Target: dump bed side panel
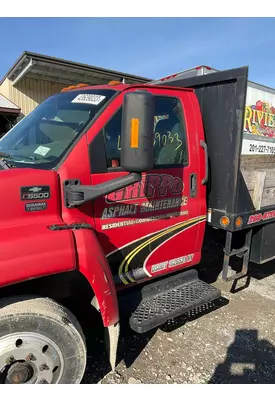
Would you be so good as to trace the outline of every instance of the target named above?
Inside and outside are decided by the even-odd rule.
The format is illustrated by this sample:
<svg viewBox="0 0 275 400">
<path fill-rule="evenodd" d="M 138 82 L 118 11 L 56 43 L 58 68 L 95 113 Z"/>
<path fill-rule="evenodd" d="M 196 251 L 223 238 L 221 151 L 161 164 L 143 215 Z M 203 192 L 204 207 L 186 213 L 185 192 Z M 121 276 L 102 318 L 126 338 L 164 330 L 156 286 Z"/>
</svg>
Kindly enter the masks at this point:
<svg viewBox="0 0 275 400">
<path fill-rule="evenodd" d="M 212 211 L 212 215 L 211 222 L 215 225 L 219 225 L 220 216 L 226 214 L 234 215 L 237 207 L 240 172 L 240 158 L 242 146 L 242 140 L 247 83 L 248 68 L 246 67 L 214 73 L 187 79 L 174 78 L 169 81 L 163 82 L 166 86 L 191 87 L 195 90 L 201 109 L 203 122 L 209 155 L 210 180 L 208 186 L 208 206 Z M 247 199 L 250 207 L 252 207 L 251 199 L 247 191 Z"/>
</svg>

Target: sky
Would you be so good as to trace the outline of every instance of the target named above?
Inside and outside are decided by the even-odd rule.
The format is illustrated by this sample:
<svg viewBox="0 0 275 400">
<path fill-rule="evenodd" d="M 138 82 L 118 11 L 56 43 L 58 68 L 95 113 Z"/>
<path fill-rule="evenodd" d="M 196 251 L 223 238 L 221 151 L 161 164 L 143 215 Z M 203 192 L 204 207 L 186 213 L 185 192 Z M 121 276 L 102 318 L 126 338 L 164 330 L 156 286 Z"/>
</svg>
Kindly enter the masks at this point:
<svg viewBox="0 0 275 400">
<path fill-rule="evenodd" d="M 275 87 L 275 54 L 273 46 L 275 42 L 275 18 L 0 18 L 0 35 L 2 46 L 0 61 L 0 78 L 2 78 L 24 50 L 29 51 L 110 69 L 154 79 L 200 65 L 207 65 L 217 69 L 226 69 L 249 65 L 249 79 L 268 86 Z"/>
</svg>

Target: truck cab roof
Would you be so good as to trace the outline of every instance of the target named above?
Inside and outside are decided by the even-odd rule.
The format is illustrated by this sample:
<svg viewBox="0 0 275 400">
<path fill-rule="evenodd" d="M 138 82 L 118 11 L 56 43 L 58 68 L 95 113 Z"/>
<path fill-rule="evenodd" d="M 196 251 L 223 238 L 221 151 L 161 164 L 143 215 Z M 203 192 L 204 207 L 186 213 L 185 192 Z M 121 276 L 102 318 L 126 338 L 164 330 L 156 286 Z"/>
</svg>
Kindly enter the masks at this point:
<svg viewBox="0 0 275 400">
<path fill-rule="evenodd" d="M 72 86 L 63 89 L 62 92 L 73 91 L 87 90 L 96 89 L 105 89 L 109 90 L 111 89 L 118 92 L 122 92 L 129 89 L 129 88 L 134 89 L 144 89 L 144 87 L 156 88 L 159 89 L 160 87 L 158 84 L 154 84 L 154 82 L 153 82 L 149 84 L 126 84 L 122 83 L 118 82 L 120 83 L 114 84 L 98 85 Z M 191 88 L 187 88 L 177 87 L 175 84 L 175 87 L 167 86 L 163 85 L 165 86 L 161 86 L 161 90 L 162 89 L 166 89 L 170 90 L 174 88 L 175 89 L 192 92 L 194 90 Z"/>
</svg>

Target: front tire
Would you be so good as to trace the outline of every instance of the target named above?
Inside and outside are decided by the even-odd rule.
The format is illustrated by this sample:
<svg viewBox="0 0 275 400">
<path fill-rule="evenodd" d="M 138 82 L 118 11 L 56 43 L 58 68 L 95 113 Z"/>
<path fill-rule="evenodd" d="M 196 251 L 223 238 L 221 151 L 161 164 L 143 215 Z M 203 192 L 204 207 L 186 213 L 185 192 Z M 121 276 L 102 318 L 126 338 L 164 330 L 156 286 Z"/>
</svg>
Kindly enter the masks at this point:
<svg viewBox="0 0 275 400">
<path fill-rule="evenodd" d="M 39 383 L 62 384 L 80 384 L 85 371 L 87 355 L 84 335 L 76 318 L 67 308 L 48 298 L 30 297 L 15 297 L 0 300 L 0 383 L 8 384 L 21 383 L 35 384 Z"/>
</svg>

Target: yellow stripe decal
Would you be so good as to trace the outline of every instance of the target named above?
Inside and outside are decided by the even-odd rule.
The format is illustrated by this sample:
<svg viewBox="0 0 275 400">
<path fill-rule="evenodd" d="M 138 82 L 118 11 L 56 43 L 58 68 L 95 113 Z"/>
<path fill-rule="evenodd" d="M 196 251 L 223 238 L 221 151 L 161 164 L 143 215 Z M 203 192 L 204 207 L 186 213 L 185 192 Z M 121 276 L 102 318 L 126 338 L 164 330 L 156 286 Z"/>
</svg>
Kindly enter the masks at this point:
<svg viewBox="0 0 275 400">
<path fill-rule="evenodd" d="M 182 226 L 182 224 L 186 224 L 187 221 L 183 222 L 185 223 L 180 223 L 175 226 L 166 229 L 162 231 L 156 235 L 142 243 L 128 254 L 125 258 L 120 265 L 119 270 L 119 274 L 120 278 L 125 285 L 129 284 L 124 277 L 123 271 L 124 265 L 125 267 L 125 272 L 128 278 L 130 276 L 128 272 L 129 266 L 129 264 L 133 257 L 148 244 L 170 232 Z M 132 277 L 131 278 L 131 282 L 135 282 Z"/>
<path fill-rule="evenodd" d="M 192 223 L 193 222 L 197 222 L 202 220 L 206 218 L 205 216 L 200 216 L 202 217 L 196 217 L 192 219 L 190 219 L 166 229 L 160 232 L 155 236 L 147 240 L 138 246 L 127 255 L 120 265 L 119 270 L 119 276 L 121 280 L 126 286 L 130 283 L 125 279 L 125 275 L 126 275 L 130 282 L 134 283 L 135 281 L 130 275 L 128 271 L 130 263 L 135 256 L 144 248 L 149 244 L 153 243 L 154 241 L 171 232 Z M 123 269 L 125 266 L 125 271 L 123 274 Z"/>
<path fill-rule="evenodd" d="M 161 233 L 156 236 L 155 236 L 139 246 L 138 248 L 133 250 L 126 258 L 128 258 L 128 259 L 125 266 L 125 273 L 127 274 L 129 266 L 130 263 L 135 256 L 144 248 L 149 244 L 150 244 L 168 233 L 172 232 L 178 228 L 183 227 L 193 222 L 198 222 L 199 220 L 199 218 L 194 218 L 196 219 L 191 219 L 184 222 L 183 223 L 168 229 Z M 130 259 L 129 257 L 130 255 Z"/>
</svg>

